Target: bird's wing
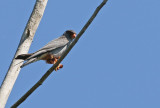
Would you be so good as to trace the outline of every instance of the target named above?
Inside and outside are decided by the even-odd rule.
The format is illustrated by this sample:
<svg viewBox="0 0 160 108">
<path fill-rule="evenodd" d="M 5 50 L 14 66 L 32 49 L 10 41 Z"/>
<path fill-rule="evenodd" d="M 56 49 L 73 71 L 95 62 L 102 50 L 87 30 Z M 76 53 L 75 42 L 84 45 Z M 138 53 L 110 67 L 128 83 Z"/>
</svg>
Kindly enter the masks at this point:
<svg viewBox="0 0 160 108">
<path fill-rule="evenodd" d="M 65 36 L 62 36 L 56 39 L 51 41 L 39 50 L 37 51 L 45 50 L 49 51 L 63 46 L 67 44 L 69 41 Z"/>
<path fill-rule="evenodd" d="M 45 53 L 51 51 L 55 49 L 66 45 L 69 41 L 65 36 L 62 36 L 56 39 L 51 41 L 39 50 L 34 53 L 33 55 L 26 59 L 28 60 L 32 58 L 34 58 L 40 56 Z"/>
</svg>

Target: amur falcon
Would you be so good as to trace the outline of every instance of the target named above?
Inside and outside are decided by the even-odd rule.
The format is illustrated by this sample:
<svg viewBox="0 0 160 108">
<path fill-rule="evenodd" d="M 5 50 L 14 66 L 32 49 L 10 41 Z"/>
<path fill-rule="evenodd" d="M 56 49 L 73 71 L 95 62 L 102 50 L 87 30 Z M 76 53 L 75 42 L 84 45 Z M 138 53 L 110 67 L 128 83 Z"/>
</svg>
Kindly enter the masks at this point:
<svg viewBox="0 0 160 108">
<path fill-rule="evenodd" d="M 39 60 L 44 60 L 47 62 L 45 63 L 51 64 L 55 64 L 57 61 L 62 55 L 66 50 L 71 43 L 72 41 L 76 36 L 76 32 L 72 30 L 68 30 L 66 31 L 65 31 L 63 35 L 58 38 L 51 41 L 43 47 L 37 51 L 33 53 L 27 54 L 23 54 L 19 55 L 14 59 L 22 59 L 26 61 L 25 63 L 21 65 L 21 68 L 31 63 L 35 62 Z M 61 64 L 59 64 L 56 68 L 55 70 L 57 71 L 58 70 L 64 66 Z"/>
</svg>

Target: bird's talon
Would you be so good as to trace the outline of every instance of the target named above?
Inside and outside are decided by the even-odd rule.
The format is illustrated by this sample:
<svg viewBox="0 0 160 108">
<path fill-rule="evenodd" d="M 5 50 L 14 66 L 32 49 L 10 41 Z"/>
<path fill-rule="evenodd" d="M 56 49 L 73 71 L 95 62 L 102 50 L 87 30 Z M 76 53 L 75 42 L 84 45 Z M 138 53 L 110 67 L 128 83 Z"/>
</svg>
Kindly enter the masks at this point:
<svg viewBox="0 0 160 108">
<path fill-rule="evenodd" d="M 64 65 L 60 64 L 55 68 L 55 71 L 60 70 L 58 69 L 63 68 L 63 66 Z"/>
<path fill-rule="evenodd" d="M 60 63 L 59 68 L 63 68 L 63 65 L 61 64 Z"/>
<path fill-rule="evenodd" d="M 55 71 L 57 71 L 58 70 L 56 66 Z"/>
</svg>

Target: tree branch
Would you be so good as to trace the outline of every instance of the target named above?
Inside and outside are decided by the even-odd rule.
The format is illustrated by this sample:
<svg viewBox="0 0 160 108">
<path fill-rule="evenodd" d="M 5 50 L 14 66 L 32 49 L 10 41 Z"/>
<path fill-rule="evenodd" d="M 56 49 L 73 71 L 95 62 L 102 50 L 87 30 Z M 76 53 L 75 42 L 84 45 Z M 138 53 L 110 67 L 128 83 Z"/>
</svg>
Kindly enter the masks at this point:
<svg viewBox="0 0 160 108">
<path fill-rule="evenodd" d="M 34 8 L 31 15 L 25 28 L 23 33 L 18 47 L 14 57 L 11 63 L 7 73 L 0 88 L 0 108 L 4 108 L 9 96 L 11 91 L 18 76 L 21 68 L 20 69 L 21 64 L 22 66 L 23 60 L 15 60 L 14 58 L 18 55 L 28 53 L 28 51 L 32 42 L 34 35 L 37 29 L 44 12 L 46 5 L 48 1 L 49 0 L 37 0 L 35 4 Z"/>
<path fill-rule="evenodd" d="M 41 78 L 33 87 L 18 100 L 11 108 L 14 108 L 18 106 L 26 99 L 27 99 L 27 97 L 33 93 L 41 84 L 42 86 L 42 84 L 46 79 L 54 70 L 58 65 L 66 56 L 78 41 L 79 39 L 89 26 L 92 22 L 100 10 L 106 3 L 108 0 L 103 0 L 103 1 L 96 9 L 93 14 L 85 25 L 74 40 L 68 48 L 63 54 L 60 59 L 56 62 L 56 64 L 51 67 Z"/>
</svg>

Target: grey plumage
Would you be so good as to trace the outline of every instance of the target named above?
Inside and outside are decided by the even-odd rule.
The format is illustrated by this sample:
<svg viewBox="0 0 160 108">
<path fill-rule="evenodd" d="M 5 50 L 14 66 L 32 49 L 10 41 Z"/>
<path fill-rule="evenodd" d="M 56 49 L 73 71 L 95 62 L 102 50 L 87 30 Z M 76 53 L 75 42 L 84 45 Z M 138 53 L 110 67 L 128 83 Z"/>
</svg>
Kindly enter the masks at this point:
<svg viewBox="0 0 160 108">
<path fill-rule="evenodd" d="M 41 60 L 41 59 L 45 54 L 50 53 L 48 54 L 52 54 L 55 56 L 53 57 L 58 57 L 62 55 L 63 53 L 68 47 L 71 43 L 73 39 L 71 38 L 71 34 L 77 34 L 72 30 L 67 30 L 63 35 L 56 39 L 51 41 L 43 47 L 37 51 L 33 53 L 26 59 L 24 60 L 28 60 L 20 67 L 23 67 L 31 63 L 35 62 L 39 60 Z M 18 55 L 16 59 L 20 59 L 18 57 Z M 21 56 L 20 54 L 19 56 Z"/>
</svg>

